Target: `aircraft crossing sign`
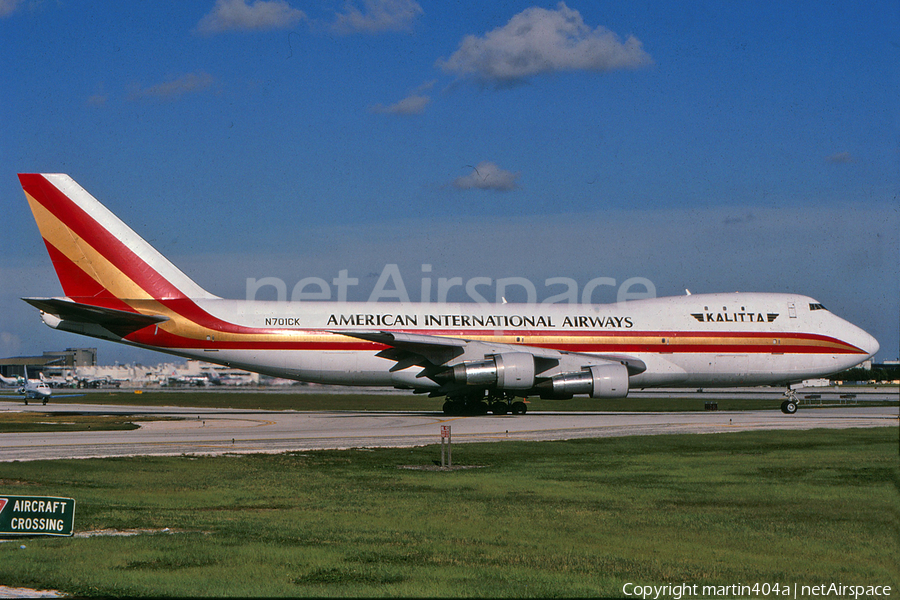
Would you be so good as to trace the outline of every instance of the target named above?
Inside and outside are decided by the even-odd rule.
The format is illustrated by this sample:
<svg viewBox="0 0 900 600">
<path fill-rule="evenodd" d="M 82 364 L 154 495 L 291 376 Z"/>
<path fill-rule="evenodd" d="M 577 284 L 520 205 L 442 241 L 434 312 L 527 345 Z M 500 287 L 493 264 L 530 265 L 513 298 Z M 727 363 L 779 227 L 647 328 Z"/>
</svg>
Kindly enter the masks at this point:
<svg viewBox="0 0 900 600">
<path fill-rule="evenodd" d="M 74 522 L 75 500 L 71 498 L 19 496 L 1 496 L 0 501 L 0 537 L 49 535 L 50 536 L 72 536 L 74 532 Z"/>
</svg>

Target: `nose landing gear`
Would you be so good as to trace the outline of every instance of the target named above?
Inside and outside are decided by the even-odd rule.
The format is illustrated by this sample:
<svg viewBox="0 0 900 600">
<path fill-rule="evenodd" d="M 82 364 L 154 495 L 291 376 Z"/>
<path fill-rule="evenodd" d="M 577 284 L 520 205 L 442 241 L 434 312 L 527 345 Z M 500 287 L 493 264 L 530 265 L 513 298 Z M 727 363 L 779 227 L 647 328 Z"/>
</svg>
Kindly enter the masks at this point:
<svg viewBox="0 0 900 600">
<path fill-rule="evenodd" d="M 792 415 L 796 413 L 798 409 L 798 402 L 796 396 L 796 392 L 792 389 L 788 388 L 788 389 L 785 393 L 786 399 L 781 405 L 781 411 L 785 414 Z"/>
</svg>

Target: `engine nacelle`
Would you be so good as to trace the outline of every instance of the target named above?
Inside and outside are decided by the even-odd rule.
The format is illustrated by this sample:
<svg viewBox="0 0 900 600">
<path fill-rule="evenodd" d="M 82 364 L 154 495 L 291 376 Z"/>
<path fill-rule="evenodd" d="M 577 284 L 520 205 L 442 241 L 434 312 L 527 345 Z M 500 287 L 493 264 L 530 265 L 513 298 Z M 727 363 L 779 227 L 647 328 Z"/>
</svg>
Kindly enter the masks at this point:
<svg viewBox="0 0 900 600">
<path fill-rule="evenodd" d="M 535 376 L 535 363 L 533 354 L 522 352 L 509 352 L 489 356 L 483 361 L 462 363 L 452 367 L 451 377 L 454 382 L 469 385 L 480 385 L 495 386 L 499 389 L 512 390 L 523 390 L 533 388 Z"/>
<path fill-rule="evenodd" d="M 593 398 L 622 398 L 627 397 L 629 387 L 628 372 L 627 367 L 621 364 L 609 364 L 586 367 L 579 373 L 569 373 L 560 375 L 540 384 L 538 388 L 550 389 L 549 397 L 562 398 L 569 398 L 577 394 L 586 394 Z"/>
</svg>

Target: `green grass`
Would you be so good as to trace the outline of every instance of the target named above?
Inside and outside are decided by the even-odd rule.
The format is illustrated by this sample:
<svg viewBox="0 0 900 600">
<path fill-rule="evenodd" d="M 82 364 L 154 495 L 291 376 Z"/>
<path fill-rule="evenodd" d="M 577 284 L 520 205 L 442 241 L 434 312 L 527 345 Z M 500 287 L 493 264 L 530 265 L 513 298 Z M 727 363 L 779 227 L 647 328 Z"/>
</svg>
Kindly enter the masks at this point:
<svg viewBox="0 0 900 600">
<path fill-rule="evenodd" d="M 485 467 L 448 472 L 399 469 L 404 465 L 429 465 L 440 458 L 439 447 L 208 457 L 100 459 L 0 464 L 0 492 L 8 494 L 76 497 L 76 531 L 141 528 L 176 531 L 127 537 L 37 538 L 0 545 L 0 580 L 7 585 L 57 589 L 82 596 L 502 596 L 506 597 L 621 596 L 624 582 L 724 584 L 755 582 L 810 585 L 826 582 L 900 586 L 900 506 L 897 431 L 889 428 L 592 439 L 565 442 L 466 444 L 455 448 L 454 462 Z"/>
<path fill-rule="evenodd" d="M 133 430 L 139 427 L 136 423 L 150 421 L 173 420 L 167 417 L 128 416 L 110 415 L 86 415 L 78 413 L 58 412 L 5 412 L 0 417 L 0 434 L 5 433 L 92 431 Z"/>
</svg>

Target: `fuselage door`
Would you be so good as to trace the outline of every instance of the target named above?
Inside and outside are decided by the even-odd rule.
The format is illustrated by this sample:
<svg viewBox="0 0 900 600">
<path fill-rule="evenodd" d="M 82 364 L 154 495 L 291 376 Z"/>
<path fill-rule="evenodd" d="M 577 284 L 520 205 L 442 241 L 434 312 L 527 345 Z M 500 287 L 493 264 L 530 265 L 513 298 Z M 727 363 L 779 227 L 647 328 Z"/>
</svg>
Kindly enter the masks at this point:
<svg viewBox="0 0 900 600">
<path fill-rule="evenodd" d="M 789 302 L 788 305 L 789 318 L 796 318 L 797 314 L 795 304 L 794 302 Z"/>
</svg>

